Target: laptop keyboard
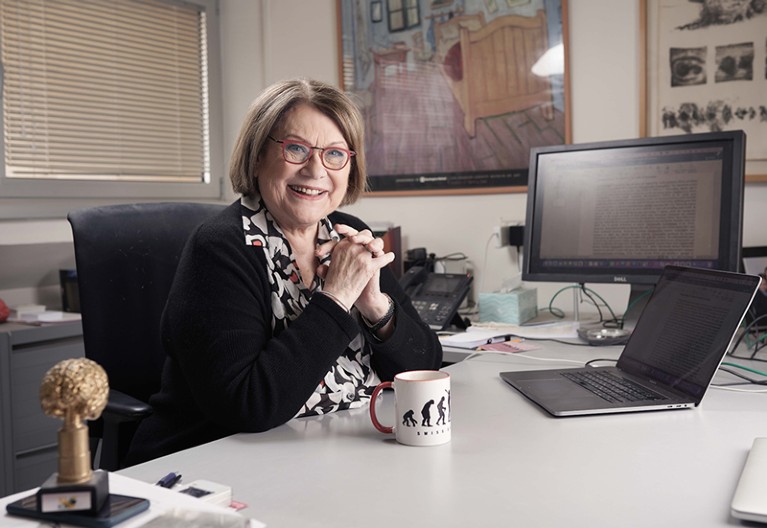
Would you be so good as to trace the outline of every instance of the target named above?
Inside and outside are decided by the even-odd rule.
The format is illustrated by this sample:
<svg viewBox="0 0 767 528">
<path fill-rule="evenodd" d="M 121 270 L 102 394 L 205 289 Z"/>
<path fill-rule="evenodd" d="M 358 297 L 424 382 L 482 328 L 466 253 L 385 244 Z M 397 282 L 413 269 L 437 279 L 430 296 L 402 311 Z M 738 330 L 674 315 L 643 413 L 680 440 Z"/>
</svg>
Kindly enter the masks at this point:
<svg viewBox="0 0 767 528">
<path fill-rule="evenodd" d="M 667 398 L 662 395 L 611 373 L 599 370 L 592 371 L 562 372 L 563 376 L 577 383 L 608 402 L 614 403 L 653 400 L 662 400 Z"/>
</svg>

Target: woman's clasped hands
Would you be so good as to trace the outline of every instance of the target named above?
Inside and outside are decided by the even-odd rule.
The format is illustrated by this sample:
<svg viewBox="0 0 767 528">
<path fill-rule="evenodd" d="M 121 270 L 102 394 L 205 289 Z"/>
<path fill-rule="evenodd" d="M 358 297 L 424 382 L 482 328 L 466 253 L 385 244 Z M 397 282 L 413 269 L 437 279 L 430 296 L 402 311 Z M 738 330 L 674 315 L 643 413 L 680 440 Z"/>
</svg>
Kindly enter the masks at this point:
<svg viewBox="0 0 767 528">
<path fill-rule="evenodd" d="M 319 258 L 332 254 L 330 264 L 320 264 L 316 273 L 325 280 L 323 290 L 329 292 L 347 307 L 355 306 L 368 321 L 378 321 L 388 312 L 390 299 L 380 291 L 380 270 L 393 261 L 395 257 L 393 253 L 385 251 L 383 239 L 374 236 L 369 230 L 358 231 L 352 227 L 342 224 L 337 224 L 333 227 L 343 238 L 318 245 L 314 254 Z"/>
</svg>

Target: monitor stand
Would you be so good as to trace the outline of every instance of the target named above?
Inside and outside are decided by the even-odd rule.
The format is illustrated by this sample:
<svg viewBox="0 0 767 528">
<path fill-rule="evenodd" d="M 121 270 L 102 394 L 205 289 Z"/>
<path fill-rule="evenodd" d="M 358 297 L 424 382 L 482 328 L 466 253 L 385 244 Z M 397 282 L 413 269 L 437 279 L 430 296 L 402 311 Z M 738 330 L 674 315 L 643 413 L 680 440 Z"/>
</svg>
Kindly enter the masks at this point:
<svg viewBox="0 0 767 528">
<path fill-rule="evenodd" d="M 650 297 L 655 285 L 651 284 L 630 284 L 631 287 L 627 307 L 623 317 L 623 323 L 622 328 L 625 330 L 633 331 L 639 318 L 645 307 Z"/>
<path fill-rule="evenodd" d="M 624 345 L 629 337 L 650 296 L 654 285 L 645 285 L 631 284 L 628 305 L 623 317 L 623 322 L 620 327 L 604 328 L 602 323 L 586 324 L 580 321 L 578 294 L 578 290 L 574 291 L 573 309 L 575 321 L 579 324 L 578 333 L 579 338 L 593 346 L 612 345 Z"/>
</svg>

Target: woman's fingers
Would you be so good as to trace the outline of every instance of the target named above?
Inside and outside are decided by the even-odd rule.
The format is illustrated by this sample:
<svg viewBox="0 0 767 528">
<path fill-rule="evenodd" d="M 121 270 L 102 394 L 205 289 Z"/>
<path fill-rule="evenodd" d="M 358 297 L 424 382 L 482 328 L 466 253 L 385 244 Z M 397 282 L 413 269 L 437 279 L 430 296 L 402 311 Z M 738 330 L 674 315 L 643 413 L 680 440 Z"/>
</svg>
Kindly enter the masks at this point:
<svg viewBox="0 0 767 528">
<path fill-rule="evenodd" d="M 326 278 L 332 280 L 339 280 L 339 283 L 345 283 L 354 289 L 361 289 L 375 273 L 394 259 L 393 253 L 385 253 L 380 242 L 371 242 L 369 247 L 355 243 L 347 238 L 340 241 L 334 247 L 331 260 L 328 264 L 328 272 Z"/>
<path fill-rule="evenodd" d="M 315 256 L 321 259 L 332 252 L 334 248 L 339 242 L 336 240 L 331 240 L 321 244 L 317 244 L 315 251 Z"/>
<path fill-rule="evenodd" d="M 384 255 L 384 244 L 382 238 L 376 238 L 369 229 L 359 231 L 345 224 L 336 224 L 334 227 L 338 233 L 345 236 L 347 240 L 365 247 L 374 257 L 379 257 Z M 318 256 L 326 254 L 332 251 L 338 241 L 332 241 L 318 246 Z"/>
<path fill-rule="evenodd" d="M 340 234 L 346 236 L 356 235 L 358 232 L 357 230 L 345 224 L 335 224 L 334 229 Z"/>
<path fill-rule="evenodd" d="M 365 245 L 365 246 L 371 253 L 374 257 L 379 257 L 385 255 L 384 241 L 380 238 L 375 238 Z"/>
</svg>

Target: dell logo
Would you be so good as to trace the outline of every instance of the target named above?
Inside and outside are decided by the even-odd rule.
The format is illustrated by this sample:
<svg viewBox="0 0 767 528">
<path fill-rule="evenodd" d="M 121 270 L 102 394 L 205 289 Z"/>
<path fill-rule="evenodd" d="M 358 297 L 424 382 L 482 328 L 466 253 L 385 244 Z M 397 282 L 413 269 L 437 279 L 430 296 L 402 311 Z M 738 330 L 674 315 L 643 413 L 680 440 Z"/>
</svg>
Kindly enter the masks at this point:
<svg viewBox="0 0 767 528">
<path fill-rule="evenodd" d="M 627 278 L 624 276 L 614 276 L 613 278 L 613 282 L 617 282 L 626 283 L 628 282 Z"/>
</svg>

